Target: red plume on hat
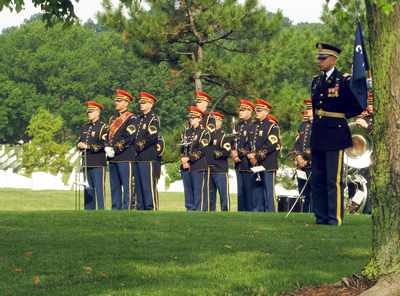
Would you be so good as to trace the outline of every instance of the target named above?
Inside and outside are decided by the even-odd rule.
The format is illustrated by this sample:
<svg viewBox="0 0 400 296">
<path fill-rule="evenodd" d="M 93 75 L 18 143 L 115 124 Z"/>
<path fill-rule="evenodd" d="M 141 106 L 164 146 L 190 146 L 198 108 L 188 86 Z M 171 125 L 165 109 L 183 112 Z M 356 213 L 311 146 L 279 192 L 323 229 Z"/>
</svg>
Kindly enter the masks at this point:
<svg viewBox="0 0 400 296">
<path fill-rule="evenodd" d="M 126 100 L 130 102 L 132 102 L 134 97 L 127 91 L 125 90 L 120 89 L 116 89 L 116 98 L 118 98 Z"/>
<path fill-rule="evenodd" d="M 217 119 L 222 120 L 224 119 L 224 115 L 222 113 L 215 111 L 214 112 L 210 112 L 209 114 Z"/>
<path fill-rule="evenodd" d="M 201 91 L 197 91 L 196 94 L 196 99 L 200 100 L 204 100 L 208 102 L 211 102 L 212 99 L 210 95 L 209 95 L 205 92 Z"/>
<path fill-rule="evenodd" d="M 140 100 L 144 100 L 152 102 L 154 104 L 157 100 L 157 98 L 153 95 L 147 92 L 146 92 L 143 91 L 139 93 L 139 96 Z"/>
<path fill-rule="evenodd" d="M 252 111 L 254 111 L 255 107 L 254 103 L 249 100 L 245 99 L 240 99 L 240 107 L 243 107 L 248 109 Z"/>
<path fill-rule="evenodd" d="M 257 100 L 256 98 L 256 105 L 255 103 L 256 107 L 257 107 L 265 109 L 270 110 L 272 109 L 272 105 L 266 100 L 258 98 Z"/>
<path fill-rule="evenodd" d="M 88 102 L 84 102 L 83 104 L 85 107 L 86 105 L 89 110 L 100 110 L 104 109 L 104 106 L 101 104 L 94 101 L 86 101 Z"/>
<path fill-rule="evenodd" d="M 198 107 L 194 106 L 189 106 L 188 108 L 188 112 L 189 114 L 188 115 L 192 117 L 203 117 L 204 115 L 204 114 Z"/>
</svg>

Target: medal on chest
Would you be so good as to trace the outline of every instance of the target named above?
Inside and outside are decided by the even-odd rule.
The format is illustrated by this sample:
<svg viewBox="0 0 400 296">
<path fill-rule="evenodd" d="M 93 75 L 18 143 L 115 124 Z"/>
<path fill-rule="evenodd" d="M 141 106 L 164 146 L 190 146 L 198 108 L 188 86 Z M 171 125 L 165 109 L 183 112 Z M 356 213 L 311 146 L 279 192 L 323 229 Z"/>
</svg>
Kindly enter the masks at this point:
<svg viewBox="0 0 400 296">
<path fill-rule="evenodd" d="M 336 84 L 334 87 L 330 88 L 328 88 L 328 97 L 338 97 L 339 95 L 339 84 Z"/>
</svg>

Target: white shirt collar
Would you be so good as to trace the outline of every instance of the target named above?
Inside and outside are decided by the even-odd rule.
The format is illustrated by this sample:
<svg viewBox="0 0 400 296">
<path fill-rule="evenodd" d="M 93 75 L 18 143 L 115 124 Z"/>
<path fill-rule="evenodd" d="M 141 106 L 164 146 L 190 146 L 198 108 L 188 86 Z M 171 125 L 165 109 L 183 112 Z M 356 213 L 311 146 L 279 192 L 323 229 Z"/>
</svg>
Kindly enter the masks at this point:
<svg viewBox="0 0 400 296">
<path fill-rule="evenodd" d="M 326 72 L 326 79 L 328 79 L 331 75 L 335 69 L 335 67 L 331 67 L 333 68 L 331 69 L 330 70 Z"/>
</svg>

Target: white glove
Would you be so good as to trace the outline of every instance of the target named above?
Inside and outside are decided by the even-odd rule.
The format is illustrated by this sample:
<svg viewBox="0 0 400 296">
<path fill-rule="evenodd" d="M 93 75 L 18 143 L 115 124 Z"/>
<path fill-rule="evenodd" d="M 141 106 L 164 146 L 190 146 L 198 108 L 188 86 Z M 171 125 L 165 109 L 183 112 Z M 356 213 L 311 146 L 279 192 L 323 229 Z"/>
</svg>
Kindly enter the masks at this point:
<svg viewBox="0 0 400 296">
<path fill-rule="evenodd" d="M 104 149 L 107 157 L 109 158 L 113 158 L 115 156 L 115 152 L 113 148 L 111 147 L 105 147 Z"/>
</svg>

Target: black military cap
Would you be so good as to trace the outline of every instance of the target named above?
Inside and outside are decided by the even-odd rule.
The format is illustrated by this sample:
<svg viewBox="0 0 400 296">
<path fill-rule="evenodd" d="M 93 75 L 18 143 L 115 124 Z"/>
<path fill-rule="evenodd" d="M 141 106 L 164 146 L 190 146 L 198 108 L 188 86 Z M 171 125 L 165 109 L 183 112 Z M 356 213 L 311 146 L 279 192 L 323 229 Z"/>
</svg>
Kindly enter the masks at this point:
<svg viewBox="0 0 400 296">
<path fill-rule="evenodd" d="M 325 43 L 318 43 L 317 42 L 316 47 L 318 50 L 318 55 L 324 56 L 329 55 L 335 56 L 336 57 L 340 54 L 342 50 L 339 48 L 335 46 Z"/>
</svg>

